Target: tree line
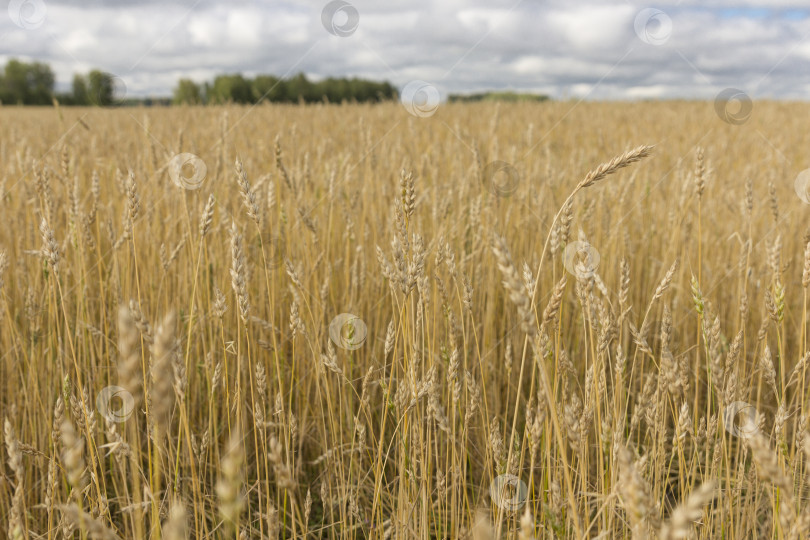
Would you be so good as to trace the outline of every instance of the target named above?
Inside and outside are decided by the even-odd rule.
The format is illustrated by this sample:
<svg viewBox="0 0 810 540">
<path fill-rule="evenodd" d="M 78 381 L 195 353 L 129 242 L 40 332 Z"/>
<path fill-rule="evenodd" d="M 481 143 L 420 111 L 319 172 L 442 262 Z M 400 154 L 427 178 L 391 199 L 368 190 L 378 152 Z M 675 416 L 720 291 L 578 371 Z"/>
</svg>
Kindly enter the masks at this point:
<svg viewBox="0 0 810 540">
<path fill-rule="evenodd" d="M 486 101 L 517 102 L 540 102 L 549 100 L 549 96 L 541 94 L 523 93 L 519 93 L 508 91 L 492 91 L 488 92 L 468 94 L 451 94 L 447 97 L 449 102 L 465 102 L 463 103 Z"/>
<path fill-rule="evenodd" d="M 217 76 L 213 81 L 199 84 L 189 79 L 181 79 L 173 91 L 173 104 L 186 104 L 255 103 L 261 101 L 296 103 L 301 102 L 310 103 L 323 101 L 337 103 L 345 101 L 368 102 L 378 102 L 396 99 L 398 94 L 396 88 L 387 82 L 378 82 L 355 78 L 329 78 L 316 82 L 308 80 L 302 72 L 285 80 L 271 75 L 258 75 L 251 79 L 239 74 L 228 74 Z"/>
<path fill-rule="evenodd" d="M 98 105 L 105 106 L 114 104 L 123 97 L 113 75 L 97 70 L 93 70 L 86 74 L 76 74 L 73 79 L 71 92 L 59 93 L 54 92 L 55 76 L 49 65 L 39 62 L 28 63 L 15 59 L 10 59 L 0 73 L 0 103 L 18 105 L 50 105 L 56 100 L 63 105 Z"/>
<path fill-rule="evenodd" d="M 98 70 L 74 75 L 70 92 L 55 93 L 55 75 L 49 65 L 39 62 L 25 62 L 11 58 L 0 72 L 0 104 L 23 105 L 51 105 L 55 100 L 61 105 L 92 105 L 105 106 L 127 104 L 148 104 L 163 103 L 190 104 L 254 103 L 264 100 L 273 102 L 308 103 L 324 101 L 338 103 L 345 101 L 374 102 L 397 99 L 397 91 L 389 82 L 378 82 L 354 78 L 329 78 L 316 82 L 308 80 L 303 73 L 284 79 L 269 75 L 259 75 L 251 79 L 239 74 L 218 75 L 213 81 L 200 84 L 188 79 L 178 81 L 171 98 L 151 98 L 137 99 L 127 98 L 121 80 L 111 74 Z"/>
</svg>

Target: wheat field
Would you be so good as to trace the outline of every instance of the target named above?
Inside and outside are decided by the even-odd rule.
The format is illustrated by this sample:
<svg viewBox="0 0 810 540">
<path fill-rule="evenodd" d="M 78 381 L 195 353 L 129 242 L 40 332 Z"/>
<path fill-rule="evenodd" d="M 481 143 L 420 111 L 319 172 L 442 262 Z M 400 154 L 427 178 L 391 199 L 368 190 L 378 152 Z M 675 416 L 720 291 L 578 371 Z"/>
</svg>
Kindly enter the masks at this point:
<svg viewBox="0 0 810 540">
<path fill-rule="evenodd" d="M 141 538 L 663 538 L 806 538 L 810 532 L 807 350 L 810 257 L 809 210 L 793 182 L 807 166 L 806 104 L 758 102 L 748 123 L 723 123 L 708 102 L 631 103 L 444 104 L 430 117 L 411 116 L 400 104 L 169 108 L 0 108 L 0 414 L 4 438 L 0 498 L 3 533 L 14 539 Z"/>
</svg>

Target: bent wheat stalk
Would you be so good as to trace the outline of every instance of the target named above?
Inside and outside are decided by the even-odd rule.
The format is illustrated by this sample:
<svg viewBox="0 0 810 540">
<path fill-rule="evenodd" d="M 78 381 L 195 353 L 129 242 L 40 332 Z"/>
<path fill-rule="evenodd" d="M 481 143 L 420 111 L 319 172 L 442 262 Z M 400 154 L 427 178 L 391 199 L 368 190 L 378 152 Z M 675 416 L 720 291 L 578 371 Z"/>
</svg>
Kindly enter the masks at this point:
<svg viewBox="0 0 810 540">
<path fill-rule="evenodd" d="M 543 247 L 537 273 L 532 291 L 529 305 L 534 307 L 542 273 L 541 272 L 554 226 L 563 211 L 571 202 L 577 193 L 583 189 L 592 186 L 617 171 L 649 156 L 652 150 L 653 145 L 641 145 L 620 155 L 590 171 L 577 185 L 565 200 L 555 215 L 553 219 Z M 543 362 L 537 362 L 544 393 L 547 398 L 556 440 L 560 450 L 560 456 L 563 462 L 563 469 L 569 505 L 572 511 L 575 529 L 579 538 L 583 535 L 582 526 L 573 492 L 573 486 L 569 471 L 568 461 L 564 451 L 566 447 L 558 418 L 557 410 L 547 372 Z M 530 336 L 527 334 L 524 341 L 520 372 L 514 410 L 507 463 L 511 462 L 514 440 L 516 432 L 520 395 Z M 530 393 L 534 391 L 534 371 L 533 373 Z"/>
</svg>

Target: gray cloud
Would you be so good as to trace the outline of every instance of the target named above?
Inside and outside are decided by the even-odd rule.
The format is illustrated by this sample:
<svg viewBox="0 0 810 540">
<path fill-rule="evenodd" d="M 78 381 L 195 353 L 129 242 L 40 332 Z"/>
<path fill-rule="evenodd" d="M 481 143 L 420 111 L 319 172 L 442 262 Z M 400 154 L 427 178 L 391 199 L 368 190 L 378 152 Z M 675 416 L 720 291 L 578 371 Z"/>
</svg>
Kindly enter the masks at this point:
<svg viewBox="0 0 810 540">
<path fill-rule="evenodd" d="M 356 76 L 388 80 L 401 87 L 414 78 L 428 81 L 445 93 L 495 89 L 528 90 L 593 99 L 620 99 L 658 97 L 710 98 L 726 87 L 738 87 L 754 97 L 805 98 L 810 90 L 810 10 L 795 2 L 734 2 L 685 0 L 658 6 L 671 22 L 671 32 L 660 45 L 647 43 L 638 36 L 633 25 L 646 4 L 623 2 L 512 1 L 448 0 L 440 3 L 421 0 L 380 2 L 353 0 L 361 19 L 357 31 L 347 37 L 332 36 L 321 24 L 321 11 L 327 2 L 308 0 L 298 2 L 236 0 L 117 1 L 42 0 L 48 12 L 41 27 L 25 30 L 17 27 L 7 13 L 0 12 L 0 61 L 15 57 L 45 61 L 54 67 L 60 88 L 69 86 L 73 74 L 98 67 L 122 77 L 131 95 L 168 95 L 177 79 L 186 76 L 201 82 L 224 72 L 292 74 L 302 71 L 314 78 L 330 76 Z M 41 0 L 27 0 L 29 9 Z M 653 33 L 661 29 L 653 24 L 647 28 Z"/>
</svg>

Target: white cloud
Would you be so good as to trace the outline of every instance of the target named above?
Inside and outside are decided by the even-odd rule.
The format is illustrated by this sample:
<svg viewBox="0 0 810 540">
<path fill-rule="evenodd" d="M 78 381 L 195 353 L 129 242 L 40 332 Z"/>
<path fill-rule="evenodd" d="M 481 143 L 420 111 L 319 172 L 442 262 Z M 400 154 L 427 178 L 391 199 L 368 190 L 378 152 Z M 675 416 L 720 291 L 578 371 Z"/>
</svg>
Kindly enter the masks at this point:
<svg viewBox="0 0 810 540">
<path fill-rule="evenodd" d="M 623 37 L 627 35 L 627 31 L 632 25 L 636 10 L 626 5 L 576 5 L 572 7 L 556 10 L 549 15 L 549 22 L 561 32 L 563 39 L 575 49 L 586 51 L 606 47 L 613 48 L 621 44 Z"/>
<path fill-rule="evenodd" d="M 669 89 L 666 85 L 651 85 L 653 86 L 633 87 L 627 88 L 627 97 L 644 99 L 659 98 L 666 96 Z"/>
<path fill-rule="evenodd" d="M 0 60 L 16 57 L 50 62 L 62 88 L 68 86 L 73 74 L 97 67 L 122 77 L 132 95 L 169 95 L 176 79 L 186 76 L 199 81 L 227 72 L 290 74 L 302 71 L 314 77 L 359 76 L 389 81 L 399 87 L 416 78 L 431 82 L 448 92 L 478 91 L 489 88 L 540 89 L 556 96 L 588 94 L 588 99 L 634 99 L 656 97 L 712 97 L 724 87 L 738 87 L 756 97 L 807 97 L 810 68 L 810 8 L 799 2 L 673 0 L 655 4 L 672 19 L 672 36 L 658 47 L 644 42 L 635 35 L 633 24 L 636 14 L 648 4 L 640 0 L 601 2 L 486 0 L 392 0 L 387 2 L 353 0 L 361 19 L 356 33 L 343 39 L 324 30 L 320 14 L 327 0 L 247 0 L 111 1 L 47 0 L 48 14 L 41 28 L 26 31 L 16 27 L 6 13 L 0 11 Z"/>
</svg>

